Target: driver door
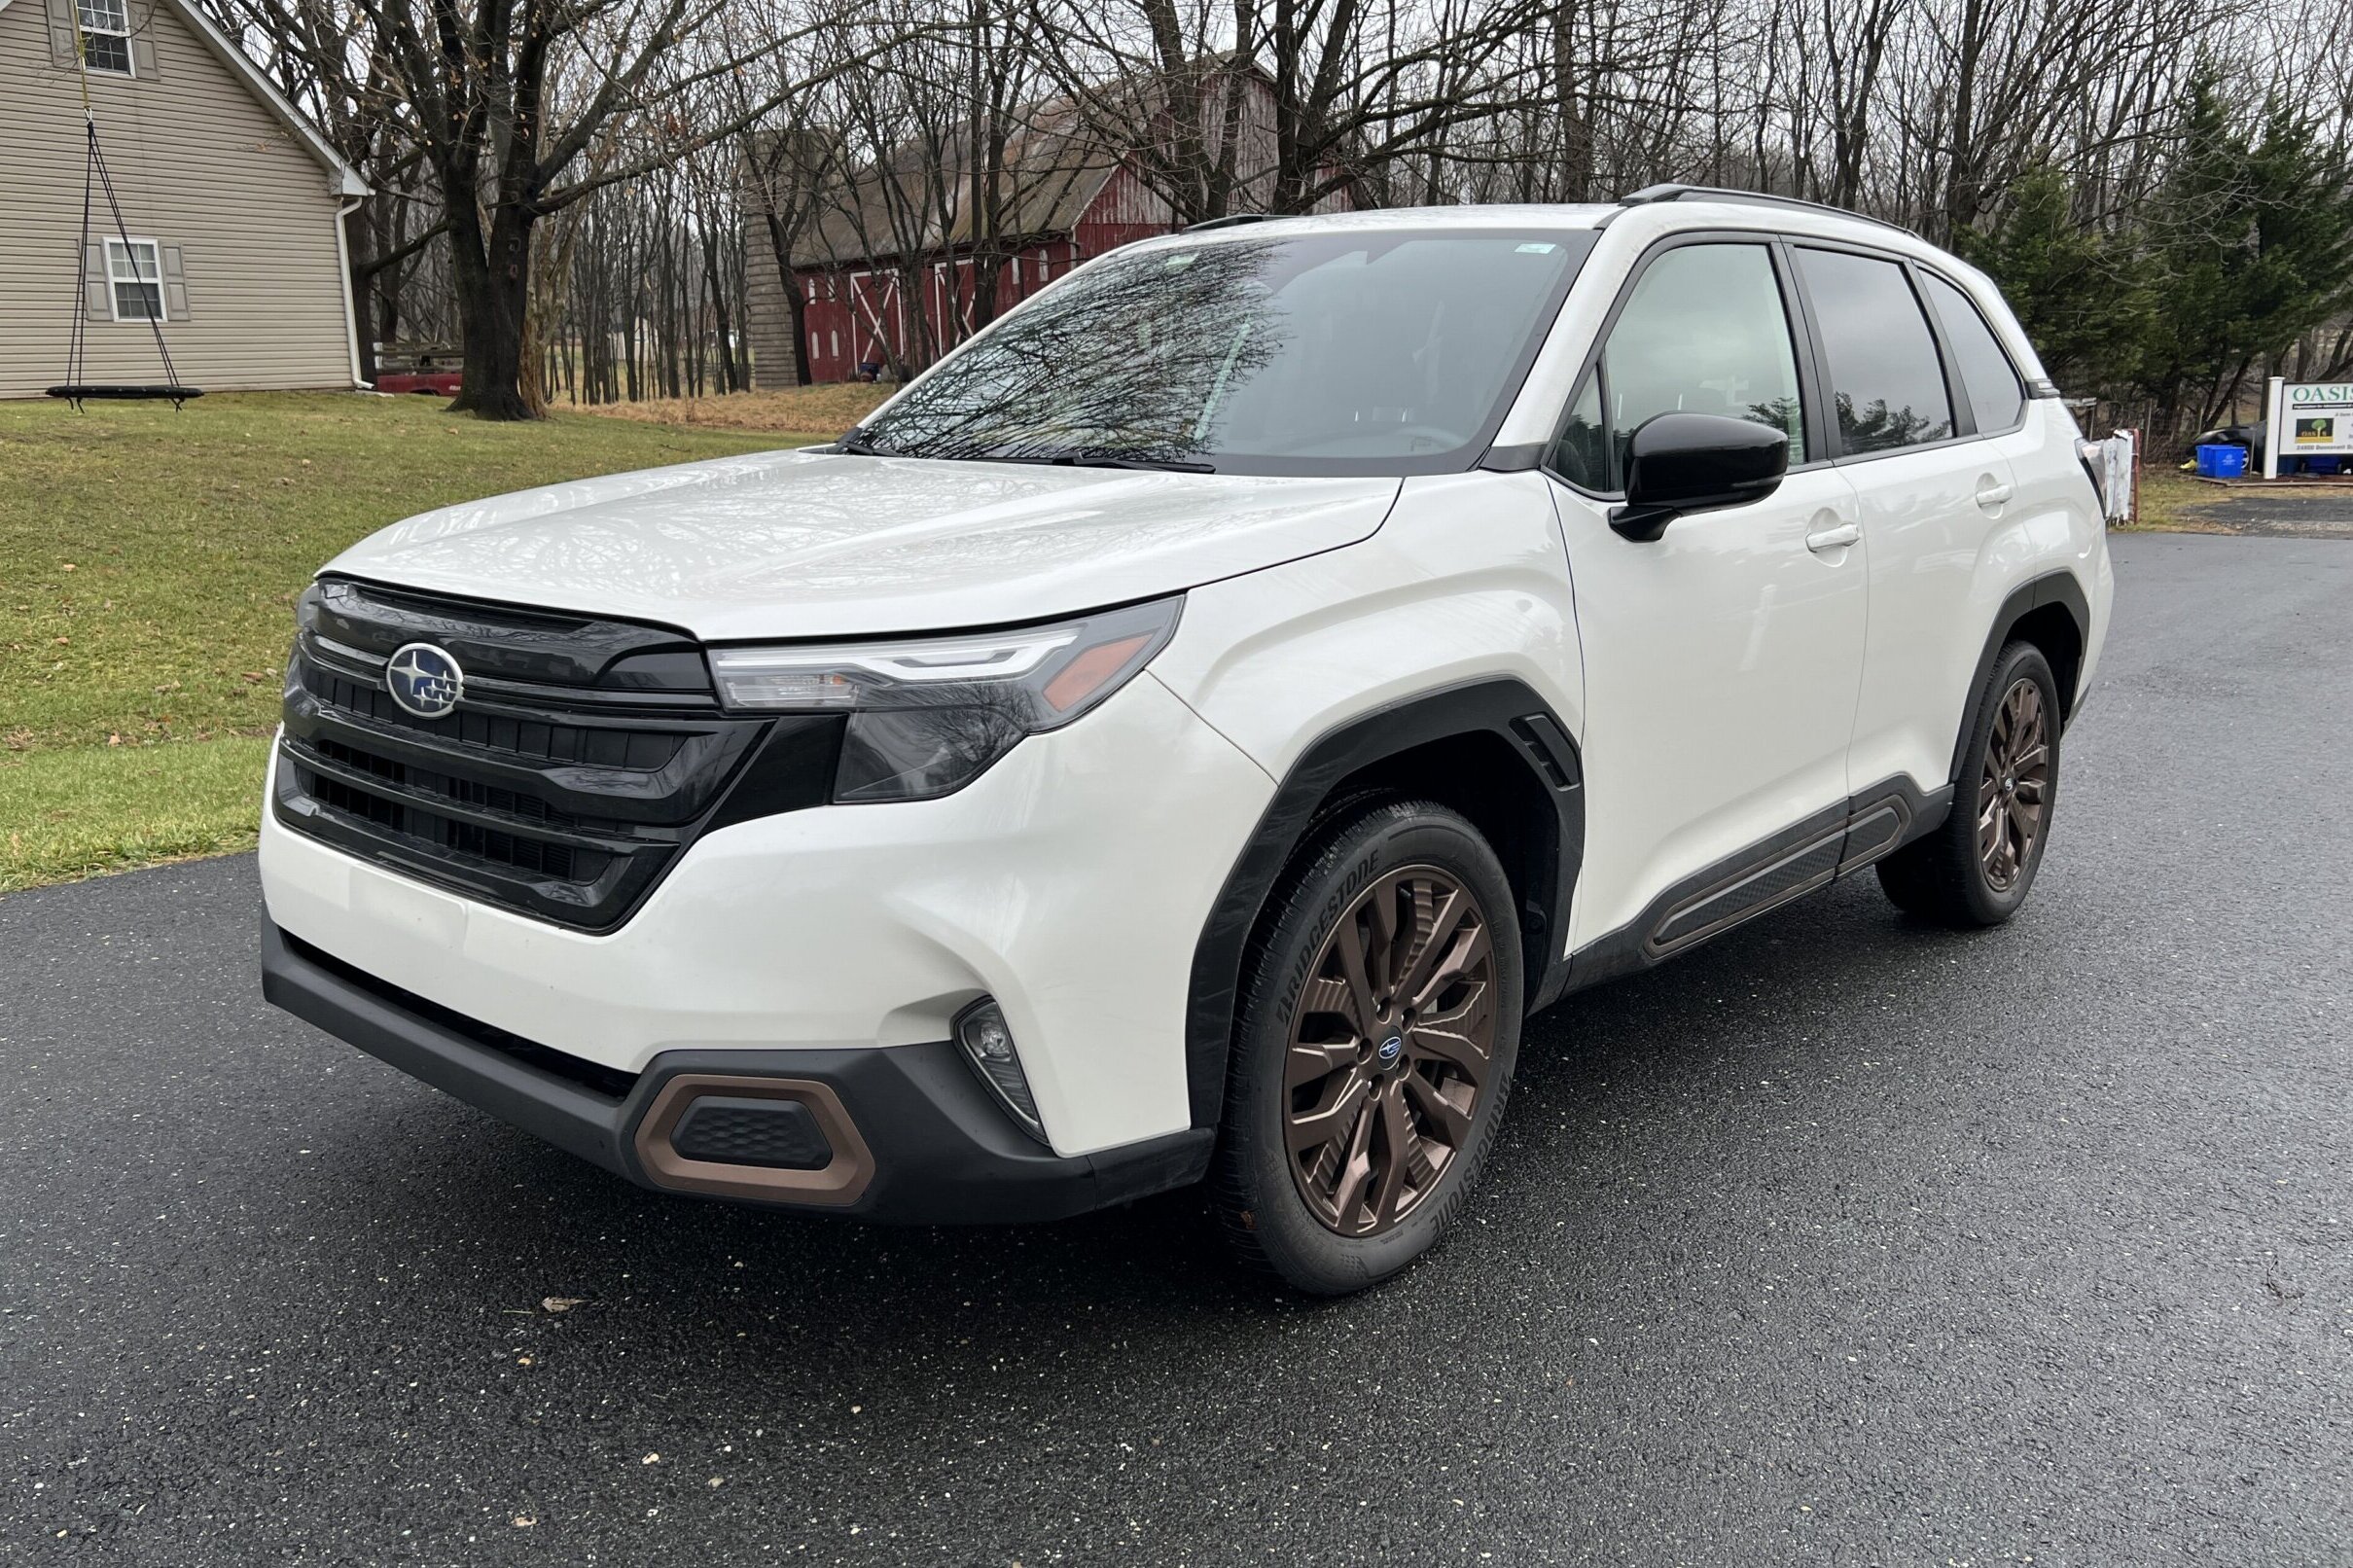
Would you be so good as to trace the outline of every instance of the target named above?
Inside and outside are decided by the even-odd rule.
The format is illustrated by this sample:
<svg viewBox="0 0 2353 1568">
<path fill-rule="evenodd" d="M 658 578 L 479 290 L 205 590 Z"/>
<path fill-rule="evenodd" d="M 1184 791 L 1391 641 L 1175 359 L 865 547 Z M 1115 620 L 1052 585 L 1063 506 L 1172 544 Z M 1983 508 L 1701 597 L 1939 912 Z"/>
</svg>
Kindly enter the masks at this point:
<svg viewBox="0 0 2353 1568">
<path fill-rule="evenodd" d="M 1785 254 L 1769 237 L 1716 236 L 1674 242 L 1649 256 L 1619 303 L 1547 463 L 1565 537 L 1585 664 L 1586 838 L 1570 937 L 1572 948 L 1610 935 L 1655 957 L 1830 878 L 1849 799 L 1848 762 L 1865 649 L 1867 575 L 1856 494 L 1838 471 L 1806 447 L 1810 421 Z M 1791 438 L 1790 473 L 1765 501 L 1678 517 L 1655 543 L 1631 542 L 1609 527 L 1632 433 L 1648 418 L 1673 410 L 1744 417 L 1781 429 Z"/>
</svg>

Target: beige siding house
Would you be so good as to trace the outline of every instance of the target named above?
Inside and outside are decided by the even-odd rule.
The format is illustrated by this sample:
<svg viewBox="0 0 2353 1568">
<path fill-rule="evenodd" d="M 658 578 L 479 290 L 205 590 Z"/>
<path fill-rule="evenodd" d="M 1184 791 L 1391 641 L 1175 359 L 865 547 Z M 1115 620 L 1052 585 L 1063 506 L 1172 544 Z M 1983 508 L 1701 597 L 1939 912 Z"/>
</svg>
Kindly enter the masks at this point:
<svg viewBox="0 0 2353 1568">
<path fill-rule="evenodd" d="M 80 277 L 87 279 L 85 382 L 148 384 L 164 380 L 146 312 L 158 309 L 180 382 L 207 390 L 351 387 L 359 374 L 340 216 L 366 185 L 229 40 L 184 0 L 0 0 L 0 397 L 32 396 L 64 379 Z M 86 132 L 73 46 L 76 8 L 89 45 L 91 105 L 131 244 L 124 247 L 98 196 L 91 246 L 81 248 Z"/>
</svg>

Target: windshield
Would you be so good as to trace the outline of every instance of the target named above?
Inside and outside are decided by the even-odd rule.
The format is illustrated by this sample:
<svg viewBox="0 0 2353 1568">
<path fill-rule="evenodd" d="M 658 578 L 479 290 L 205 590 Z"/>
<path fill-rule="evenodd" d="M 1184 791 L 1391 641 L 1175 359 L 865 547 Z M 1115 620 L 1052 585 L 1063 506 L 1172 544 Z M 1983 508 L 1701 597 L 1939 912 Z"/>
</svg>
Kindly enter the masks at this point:
<svg viewBox="0 0 2353 1568">
<path fill-rule="evenodd" d="M 1230 238 L 1112 255 L 1090 264 L 935 368 L 845 443 L 854 451 L 928 457 L 1119 463 L 1262 474 L 1409 474 L 1467 468 L 1485 448 L 1594 236 L 1585 232 L 1515 232 L 1391 230 L 1281 238 Z"/>
</svg>

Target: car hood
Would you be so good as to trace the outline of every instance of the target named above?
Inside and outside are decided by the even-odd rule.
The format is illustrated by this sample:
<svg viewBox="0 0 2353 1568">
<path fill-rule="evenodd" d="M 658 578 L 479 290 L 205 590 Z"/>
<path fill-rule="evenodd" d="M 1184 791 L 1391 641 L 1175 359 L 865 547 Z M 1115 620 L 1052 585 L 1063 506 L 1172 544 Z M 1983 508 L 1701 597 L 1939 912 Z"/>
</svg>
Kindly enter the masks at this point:
<svg viewBox="0 0 2353 1568">
<path fill-rule="evenodd" d="M 324 570 L 397 586 L 676 626 L 709 640 L 904 632 L 1044 619 L 1176 591 L 1345 545 L 1372 535 L 1389 511 L 1401 483 L 1394 478 L 1269 478 L 904 459 L 802 451 L 766 453 L 569 482 L 429 512 L 387 527 L 338 557 Z"/>
</svg>

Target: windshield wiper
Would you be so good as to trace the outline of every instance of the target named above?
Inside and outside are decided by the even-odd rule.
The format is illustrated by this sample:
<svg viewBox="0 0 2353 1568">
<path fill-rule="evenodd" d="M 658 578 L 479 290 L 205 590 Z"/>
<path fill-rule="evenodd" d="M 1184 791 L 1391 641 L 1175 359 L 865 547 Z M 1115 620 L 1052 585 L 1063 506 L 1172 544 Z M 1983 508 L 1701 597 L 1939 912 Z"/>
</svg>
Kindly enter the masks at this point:
<svg viewBox="0 0 2353 1568">
<path fill-rule="evenodd" d="M 1176 459 L 1158 459 L 1106 456 L 1058 456 L 1048 460 L 1053 463 L 1068 466 L 1204 474 L 1216 473 L 1214 465 L 1204 462 Z"/>
<path fill-rule="evenodd" d="M 878 456 L 906 455 L 888 449 L 875 446 L 871 443 L 862 427 L 853 426 L 832 445 L 835 451 L 856 455 Z"/>
<path fill-rule="evenodd" d="M 1039 454 L 1004 453 L 979 454 L 980 460 L 1015 462 L 1056 466 L 1208 474 L 1218 472 L 1211 463 L 1178 459 L 1162 459 L 1076 452 Z"/>
</svg>

